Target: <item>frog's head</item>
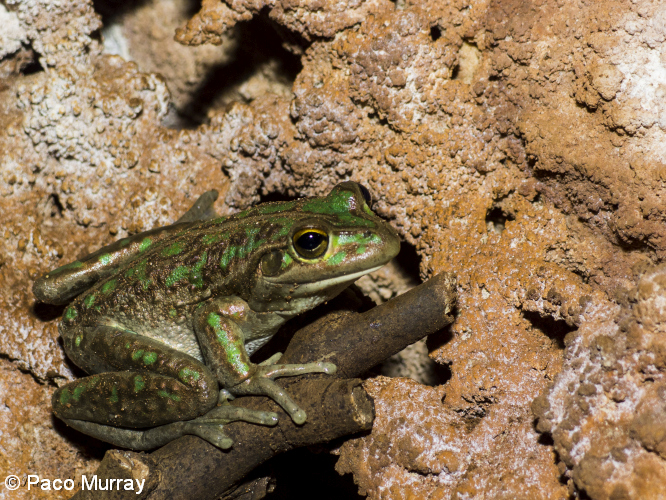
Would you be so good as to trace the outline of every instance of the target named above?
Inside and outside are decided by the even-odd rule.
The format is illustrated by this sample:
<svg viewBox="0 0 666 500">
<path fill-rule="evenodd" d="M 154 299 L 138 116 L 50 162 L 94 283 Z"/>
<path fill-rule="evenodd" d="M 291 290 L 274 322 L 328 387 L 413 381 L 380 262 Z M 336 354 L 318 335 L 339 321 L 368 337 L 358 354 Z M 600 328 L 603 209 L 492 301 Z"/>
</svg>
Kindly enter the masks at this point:
<svg viewBox="0 0 666 500">
<path fill-rule="evenodd" d="M 399 253 L 400 239 L 392 227 L 372 212 L 370 208 L 371 199 L 368 190 L 360 184 L 349 181 L 337 185 L 326 197 L 297 200 L 289 211 L 289 223 L 285 225 L 280 243 L 262 256 L 251 300 L 256 309 L 283 311 L 286 315 L 297 314 L 333 297 L 358 278 L 383 266 Z"/>
</svg>

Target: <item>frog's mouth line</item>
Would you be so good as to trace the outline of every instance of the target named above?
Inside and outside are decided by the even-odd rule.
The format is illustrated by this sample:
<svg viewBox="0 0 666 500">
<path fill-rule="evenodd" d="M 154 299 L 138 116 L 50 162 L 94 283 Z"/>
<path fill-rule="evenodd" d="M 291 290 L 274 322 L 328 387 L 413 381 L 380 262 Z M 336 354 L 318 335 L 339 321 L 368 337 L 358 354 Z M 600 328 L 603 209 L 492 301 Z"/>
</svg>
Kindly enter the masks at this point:
<svg viewBox="0 0 666 500">
<path fill-rule="evenodd" d="M 297 283 L 299 287 L 303 287 L 307 289 L 318 290 L 331 287 L 342 283 L 351 282 L 365 275 L 375 271 L 383 267 L 384 264 L 378 266 L 354 273 L 330 278 L 324 280 L 303 282 Z M 276 280 L 272 280 L 266 277 L 266 281 L 276 284 L 289 284 L 294 283 L 293 280 L 283 282 Z"/>
</svg>

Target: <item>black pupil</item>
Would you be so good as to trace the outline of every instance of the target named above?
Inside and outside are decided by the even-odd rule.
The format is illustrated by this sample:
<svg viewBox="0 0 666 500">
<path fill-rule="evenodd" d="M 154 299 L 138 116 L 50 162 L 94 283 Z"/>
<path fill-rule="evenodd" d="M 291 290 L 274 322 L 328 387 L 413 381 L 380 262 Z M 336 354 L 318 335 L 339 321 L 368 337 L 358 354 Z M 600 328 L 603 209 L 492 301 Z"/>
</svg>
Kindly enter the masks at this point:
<svg viewBox="0 0 666 500">
<path fill-rule="evenodd" d="M 315 250 L 321 244 L 324 239 L 324 236 L 318 233 L 314 232 L 307 232 L 300 236 L 297 241 L 298 244 L 302 249 L 310 251 Z"/>
<path fill-rule="evenodd" d="M 370 205 L 372 199 L 369 190 L 364 186 L 360 184 L 359 183 L 359 187 L 365 200 L 366 204 Z"/>
</svg>

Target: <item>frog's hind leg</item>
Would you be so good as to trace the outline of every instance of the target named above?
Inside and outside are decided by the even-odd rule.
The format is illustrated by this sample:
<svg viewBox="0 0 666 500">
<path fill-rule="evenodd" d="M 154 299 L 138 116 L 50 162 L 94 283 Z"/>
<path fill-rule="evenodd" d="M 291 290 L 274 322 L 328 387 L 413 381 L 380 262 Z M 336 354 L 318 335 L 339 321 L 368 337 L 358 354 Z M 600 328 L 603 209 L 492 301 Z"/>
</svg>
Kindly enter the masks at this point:
<svg viewBox="0 0 666 500">
<path fill-rule="evenodd" d="M 93 375 L 76 380 L 55 391 L 52 402 L 54 414 L 71 426 L 93 436 L 116 445 L 136 449 L 149 449 L 161 445 L 185 434 L 194 434 L 221 448 L 232 446 L 221 426 L 231 421 L 240 420 L 267 425 L 275 425 L 278 417 L 273 413 L 245 410 L 228 405 L 217 407 L 219 391 L 217 382 L 209 369 L 193 357 L 171 348 L 160 342 L 109 326 L 99 326 L 94 328 L 76 327 L 72 330 L 62 332 L 67 353 L 76 364 Z"/>
<path fill-rule="evenodd" d="M 220 407 L 215 408 L 202 417 L 187 421 L 180 421 L 148 429 L 136 429 L 120 428 L 82 420 L 70 419 L 62 419 L 67 425 L 83 433 L 114 445 L 140 451 L 153 449 L 164 445 L 184 435 L 195 435 L 222 449 L 228 449 L 233 445 L 233 441 L 222 432 L 221 427 L 225 424 L 236 421 L 244 421 L 264 425 L 274 425 L 278 422 L 276 414 L 268 419 L 260 412 L 240 408 L 226 404 Z"/>
<path fill-rule="evenodd" d="M 84 327 L 76 326 L 71 330 L 61 329 L 66 351 L 72 361 L 92 375 L 72 382 L 58 389 L 53 398 L 54 413 L 61 418 L 77 419 L 111 425 L 139 428 L 160 425 L 179 420 L 192 419 L 205 413 L 216 405 L 219 393 L 218 384 L 210 370 L 197 360 L 158 341 L 110 326 Z"/>
</svg>

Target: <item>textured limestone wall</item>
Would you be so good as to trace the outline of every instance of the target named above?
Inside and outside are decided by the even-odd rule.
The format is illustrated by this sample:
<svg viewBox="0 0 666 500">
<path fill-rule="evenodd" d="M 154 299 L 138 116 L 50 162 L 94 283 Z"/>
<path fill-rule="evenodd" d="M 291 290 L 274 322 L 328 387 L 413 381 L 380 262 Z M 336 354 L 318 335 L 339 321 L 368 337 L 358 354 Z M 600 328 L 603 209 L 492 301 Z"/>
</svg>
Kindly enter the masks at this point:
<svg viewBox="0 0 666 500">
<path fill-rule="evenodd" d="M 86 439 L 62 432 L 48 416 L 48 399 L 55 386 L 74 377 L 57 340 L 57 309 L 36 305 L 29 289 L 36 276 L 114 239 L 175 220 L 195 197 L 213 186 L 221 192 L 220 213 L 241 209 L 273 193 L 291 196 L 320 195 L 347 177 L 368 185 L 377 200 L 375 207 L 418 252 L 422 280 L 444 270 L 458 273 L 459 308 L 452 329 L 427 343 L 431 359 L 450 368 L 451 379 L 434 387 L 403 378 L 375 377 L 365 383 L 376 403 L 377 417 L 373 432 L 340 445 L 337 471 L 352 473 L 361 493 L 373 499 L 444 498 L 659 498 L 666 495 L 666 335 L 664 324 L 666 233 L 666 8 L 658 2 L 514 1 L 234 1 L 204 0 L 199 14 L 186 1 L 145 2 L 139 7 L 109 5 L 103 21 L 90 1 L 6 0 L 0 7 L 0 355 L 3 359 L 0 398 L 0 472 L 92 471 L 99 456 L 82 451 Z M 275 59 L 258 58 L 253 70 L 231 79 L 223 72 L 255 49 L 242 30 L 259 15 L 282 36 L 282 46 L 301 63 L 292 80 Z M 379 275 L 375 292 L 386 299 L 403 285 Z M 214 89 L 218 94 L 201 105 L 202 89 Z M 164 32 L 176 28 L 179 45 Z"/>
</svg>

